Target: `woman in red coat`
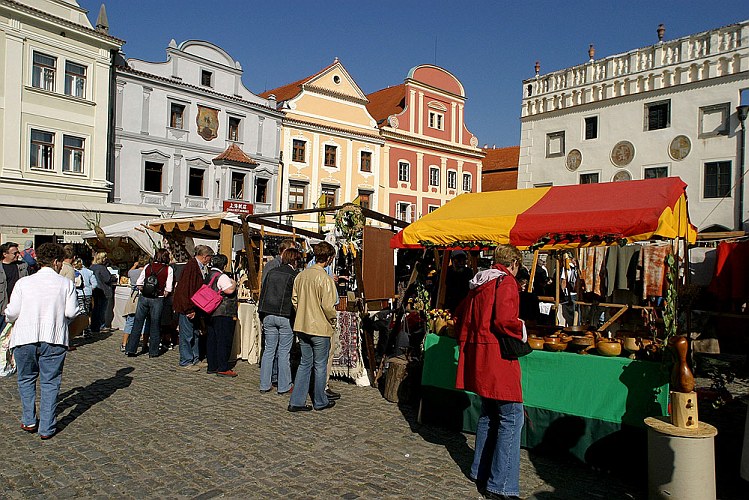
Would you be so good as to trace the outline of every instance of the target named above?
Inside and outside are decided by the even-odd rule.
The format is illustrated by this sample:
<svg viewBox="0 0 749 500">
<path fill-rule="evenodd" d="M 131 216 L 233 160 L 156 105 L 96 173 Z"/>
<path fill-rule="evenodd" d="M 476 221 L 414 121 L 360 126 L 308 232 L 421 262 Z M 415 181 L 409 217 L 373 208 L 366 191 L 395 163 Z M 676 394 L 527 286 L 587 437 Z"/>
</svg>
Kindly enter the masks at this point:
<svg viewBox="0 0 749 500">
<path fill-rule="evenodd" d="M 456 388 L 473 392 L 481 396 L 482 408 L 477 427 L 475 451 L 471 474 L 480 491 L 486 490 L 486 498 L 513 498 L 519 495 L 520 436 L 524 420 L 523 413 L 520 366 L 518 360 L 502 359 L 497 334 L 504 334 L 523 340 L 527 340 L 524 324 L 519 318 L 519 299 L 518 284 L 514 277 L 521 264 L 522 257 L 518 249 L 510 245 L 499 245 L 494 252 L 494 267 L 480 272 L 470 282 L 470 292 L 458 310 L 460 351 L 456 382 Z"/>
</svg>

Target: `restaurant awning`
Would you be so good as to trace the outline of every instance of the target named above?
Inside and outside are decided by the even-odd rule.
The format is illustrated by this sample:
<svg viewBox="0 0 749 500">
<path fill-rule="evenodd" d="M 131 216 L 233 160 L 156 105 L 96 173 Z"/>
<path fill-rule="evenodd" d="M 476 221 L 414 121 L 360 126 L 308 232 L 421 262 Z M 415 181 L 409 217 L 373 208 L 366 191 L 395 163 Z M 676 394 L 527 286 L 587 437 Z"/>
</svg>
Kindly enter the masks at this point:
<svg viewBox="0 0 749 500">
<path fill-rule="evenodd" d="M 431 246 L 454 247 L 478 247 L 496 244 L 512 244 L 520 248 L 559 248 L 610 244 L 616 241 L 641 241 L 656 238 L 686 238 L 690 243 L 696 240 L 696 228 L 690 223 L 687 209 L 686 184 L 678 177 L 658 179 L 474 193 L 460 195 L 442 207 L 411 224 L 392 238 L 391 248 L 401 248 Z"/>
<path fill-rule="evenodd" d="M 199 216 L 165 219 L 159 219 L 150 221 L 148 227 L 152 230 L 159 233 L 170 233 L 174 231 L 178 231 L 191 234 L 203 238 L 217 238 L 220 227 L 222 223 L 228 223 L 235 227 L 235 232 L 239 231 L 242 225 L 239 215 L 229 212 L 223 212 Z M 261 232 L 261 229 L 265 235 L 274 236 L 290 237 L 294 236 L 292 232 L 281 229 L 270 228 L 255 222 L 248 222 L 248 226 L 251 232 Z M 296 235 L 297 239 L 301 236 Z"/>
</svg>

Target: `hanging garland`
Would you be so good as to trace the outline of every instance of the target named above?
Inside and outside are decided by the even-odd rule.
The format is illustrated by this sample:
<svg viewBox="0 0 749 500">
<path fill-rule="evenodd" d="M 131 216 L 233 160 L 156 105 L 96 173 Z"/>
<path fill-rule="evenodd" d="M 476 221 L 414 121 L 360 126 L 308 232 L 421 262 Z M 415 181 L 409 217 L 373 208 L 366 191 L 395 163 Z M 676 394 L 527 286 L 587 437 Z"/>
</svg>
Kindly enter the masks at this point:
<svg viewBox="0 0 749 500">
<path fill-rule="evenodd" d="M 360 240 L 365 222 L 365 217 L 360 206 L 351 204 L 346 204 L 335 213 L 335 227 L 341 234 L 345 240 L 349 241 Z"/>
</svg>

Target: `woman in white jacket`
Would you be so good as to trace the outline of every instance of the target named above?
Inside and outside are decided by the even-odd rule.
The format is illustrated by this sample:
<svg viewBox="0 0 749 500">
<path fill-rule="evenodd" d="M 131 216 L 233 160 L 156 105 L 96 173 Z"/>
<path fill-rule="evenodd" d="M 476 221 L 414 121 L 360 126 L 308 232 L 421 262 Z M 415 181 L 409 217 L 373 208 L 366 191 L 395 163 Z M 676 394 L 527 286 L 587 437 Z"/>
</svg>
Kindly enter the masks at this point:
<svg viewBox="0 0 749 500">
<path fill-rule="evenodd" d="M 40 270 L 33 275 L 19 279 L 15 286 L 6 311 L 6 320 L 13 323 L 10 344 L 16 361 L 19 393 L 22 404 L 21 428 L 28 432 L 38 432 L 42 440 L 50 439 L 56 432 L 56 409 L 64 362 L 68 346 L 68 325 L 80 312 L 73 282 L 59 275 L 64 256 L 63 247 L 52 242 L 40 246 L 36 253 Z M 36 380 L 40 379 L 41 390 L 38 421 L 35 406 Z"/>
</svg>

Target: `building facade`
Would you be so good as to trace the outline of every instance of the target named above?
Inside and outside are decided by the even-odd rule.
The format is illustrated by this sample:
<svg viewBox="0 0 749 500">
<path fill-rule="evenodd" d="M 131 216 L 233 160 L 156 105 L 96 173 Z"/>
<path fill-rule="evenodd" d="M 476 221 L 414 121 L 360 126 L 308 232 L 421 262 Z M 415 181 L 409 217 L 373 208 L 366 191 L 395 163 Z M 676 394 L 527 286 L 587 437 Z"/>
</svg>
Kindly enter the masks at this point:
<svg viewBox="0 0 749 500">
<path fill-rule="evenodd" d="M 222 211 L 224 202 L 241 202 L 253 205 L 255 213 L 265 213 L 278 205 L 276 199 L 279 158 L 279 141 L 282 113 L 276 110 L 276 103 L 254 94 L 242 85 L 242 66 L 220 47 L 205 41 L 189 40 L 177 45 L 173 39 L 166 50 L 166 62 L 147 62 L 135 59 L 121 60 L 116 69 L 114 188 L 114 203 L 135 203 L 158 208 L 164 215 L 183 216 Z"/>
<path fill-rule="evenodd" d="M 490 148 L 485 146 L 483 149 L 485 156 L 482 162 L 482 191 L 492 191 L 516 189 L 517 185 L 519 154 L 520 146 L 513 146 L 501 148 L 492 147 Z"/>
<path fill-rule="evenodd" d="M 131 214 L 149 214 L 134 207 L 108 207 L 107 200 L 112 186 L 107 174 L 109 144 L 108 139 L 112 56 L 125 42 L 109 35 L 105 11 L 100 11 L 98 27 L 92 26 L 85 11 L 73 0 L 1 0 L 0 8 L 0 157 L 0 239 L 17 241 L 34 240 L 38 244 L 48 241 L 74 240 L 93 223 L 119 222 Z"/>
<path fill-rule="evenodd" d="M 385 192 L 380 188 L 381 170 L 380 158 L 383 141 L 379 135 L 375 121 L 367 110 L 368 99 L 337 58 L 332 64 L 307 78 L 261 93 L 262 98 L 277 99 L 278 109 L 285 112 L 281 145 L 283 165 L 279 208 L 283 211 L 335 206 L 348 202 L 358 201 L 361 205 L 376 211 L 382 211 L 386 205 Z M 317 229 L 321 222 L 316 215 L 299 214 L 293 217 L 293 222 L 301 227 Z M 333 222 L 329 216 L 325 224 Z"/>
<path fill-rule="evenodd" d="M 537 62 L 536 77 L 523 81 L 522 122 L 518 180 L 518 188 L 676 176 L 681 177 L 688 185 L 690 217 L 699 230 L 736 228 L 747 219 L 746 203 L 740 210 L 739 186 L 742 173 L 740 150 L 740 125 L 736 110 L 741 103 L 741 93 L 749 88 L 749 21 L 669 41 L 663 41 L 665 28 L 660 25 L 657 44 L 596 60 L 592 44 L 587 63 L 540 76 Z"/>
<path fill-rule="evenodd" d="M 411 69 L 403 84 L 386 88 L 368 95 L 370 114 L 374 117 L 385 144 L 383 148 L 381 185 L 385 187 L 384 212 L 393 217 L 410 222 L 438 208 L 457 195 L 467 192 L 481 192 L 482 149 L 478 148 L 478 140 L 465 126 L 464 111 L 466 96 L 462 83 L 445 69 L 431 65 L 422 65 Z"/>
</svg>

